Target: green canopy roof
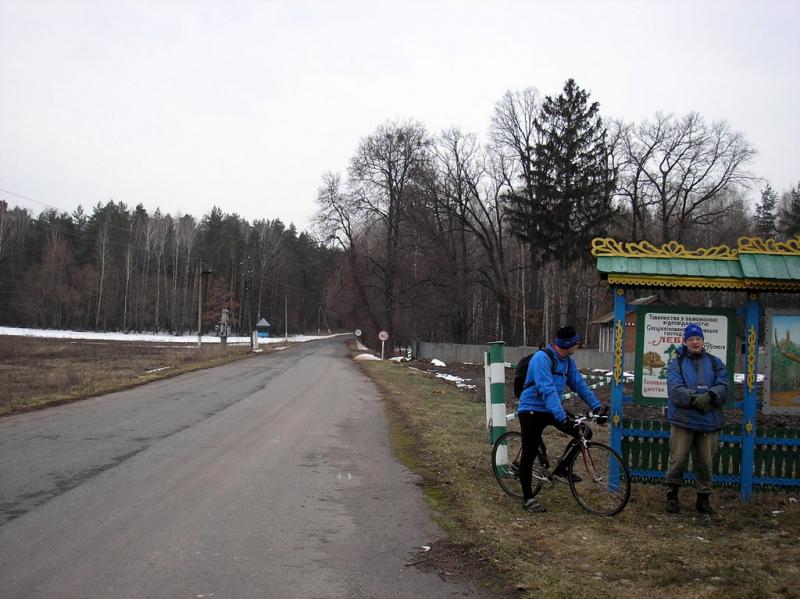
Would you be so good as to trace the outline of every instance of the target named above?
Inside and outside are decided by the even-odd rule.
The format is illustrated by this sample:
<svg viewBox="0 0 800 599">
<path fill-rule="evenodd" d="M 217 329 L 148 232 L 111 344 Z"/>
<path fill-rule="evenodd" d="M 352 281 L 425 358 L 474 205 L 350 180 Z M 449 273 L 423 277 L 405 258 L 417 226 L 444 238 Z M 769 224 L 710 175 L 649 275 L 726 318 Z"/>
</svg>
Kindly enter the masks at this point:
<svg viewBox="0 0 800 599">
<path fill-rule="evenodd" d="M 720 288 L 759 291 L 800 291 L 800 238 L 782 242 L 754 237 L 739 237 L 736 249 L 723 245 L 707 249 L 687 250 L 683 245 L 673 241 L 658 247 L 648 242 L 629 243 L 617 241 L 611 238 L 595 238 L 592 243 L 592 253 L 597 259 L 598 272 L 611 283 L 632 286 L 696 288 Z"/>
</svg>

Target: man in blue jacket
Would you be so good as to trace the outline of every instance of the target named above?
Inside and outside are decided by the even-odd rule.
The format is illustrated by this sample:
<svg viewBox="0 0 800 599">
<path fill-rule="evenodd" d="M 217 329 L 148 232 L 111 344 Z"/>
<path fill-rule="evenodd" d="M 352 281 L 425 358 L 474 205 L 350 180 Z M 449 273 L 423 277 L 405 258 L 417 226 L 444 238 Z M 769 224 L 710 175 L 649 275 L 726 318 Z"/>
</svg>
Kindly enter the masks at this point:
<svg viewBox="0 0 800 599">
<path fill-rule="evenodd" d="M 597 414 L 603 406 L 584 380 L 571 356 L 578 350 L 581 338 L 572 326 L 564 326 L 559 329 L 554 340 L 544 350 L 536 352 L 530 360 L 525 381 L 525 388 L 521 394 L 517 414 L 519 419 L 522 437 L 522 454 L 520 458 L 520 480 L 523 496 L 523 508 L 530 512 L 545 512 L 546 508 L 533 497 L 532 484 L 532 467 L 545 427 L 552 425 L 573 437 L 577 437 L 575 423 L 569 418 L 562 405 L 562 394 L 565 384 L 578 394 Z M 553 478 L 565 481 L 566 475 L 563 466 L 559 465 L 552 474 Z"/>
<path fill-rule="evenodd" d="M 728 373 L 724 364 L 719 358 L 706 352 L 704 348 L 704 333 L 700 326 L 691 322 L 684 330 L 684 344 L 677 349 L 675 357 L 668 365 L 668 405 L 667 418 L 671 426 L 669 445 L 669 459 L 665 482 L 668 488 L 666 511 L 674 514 L 680 511 L 678 496 L 690 453 L 693 453 L 694 472 L 696 479 L 696 511 L 705 514 L 714 514 L 709 501 L 712 485 L 712 461 L 719 444 L 719 433 L 723 425 L 722 407 L 727 397 Z"/>
</svg>

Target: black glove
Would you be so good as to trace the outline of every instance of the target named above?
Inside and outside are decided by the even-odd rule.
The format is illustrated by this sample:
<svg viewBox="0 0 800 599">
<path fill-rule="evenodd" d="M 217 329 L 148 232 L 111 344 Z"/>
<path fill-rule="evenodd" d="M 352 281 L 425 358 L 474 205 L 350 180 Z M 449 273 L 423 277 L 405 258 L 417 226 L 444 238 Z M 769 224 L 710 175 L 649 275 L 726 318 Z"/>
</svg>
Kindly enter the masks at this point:
<svg viewBox="0 0 800 599">
<path fill-rule="evenodd" d="M 610 410 L 607 405 L 604 405 L 594 412 L 597 417 L 596 422 L 601 425 L 605 425 L 608 421 L 608 417 Z"/>
<path fill-rule="evenodd" d="M 576 428 L 579 424 L 576 419 L 574 414 L 566 412 L 566 418 L 563 424 L 569 428 Z"/>
<path fill-rule="evenodd" d="M 711 395 L 708 393 L 705 393 L 692 396 L 691 402 L 693 407 L 698 410 L 705 414 L 709 413 L 713 408 Z"/>
</svg>

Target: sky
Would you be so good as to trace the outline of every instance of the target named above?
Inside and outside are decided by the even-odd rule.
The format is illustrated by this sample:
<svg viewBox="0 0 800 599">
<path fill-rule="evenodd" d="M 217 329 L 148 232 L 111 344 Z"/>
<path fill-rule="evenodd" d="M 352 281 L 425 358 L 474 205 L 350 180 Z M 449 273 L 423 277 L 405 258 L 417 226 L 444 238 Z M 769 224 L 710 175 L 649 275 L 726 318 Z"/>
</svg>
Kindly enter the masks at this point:
<svg viewBox="0 0 800 599">
<path fill-rule="evenodd" d="M 759 151 L 750 169 L 780 193 L 800 183 L 800 160 L 796 149 L 800 134 L 800 45 L 798 0 L 543 1 L 335 0 L 0 0 L 0 199 L 36 214 L 49 207 L 66 212 L 111 200 L 164 213 L 201 217 L 215 206 L 251 221 L 276 218 L 308 231 L 324 173 L 345 173 L 360 141 L 386 121 L 419 121 L 434 135 L 451 126 L 485 136 L 495 105 L 505 92 L 534 87 L 543 95 L 558 95 L 569 77 L 600 103 L 601 116 L 639 122 L 660 112 L 682 116 L 694 110 L 710 121 L 725 120 Z"/>
</svg>

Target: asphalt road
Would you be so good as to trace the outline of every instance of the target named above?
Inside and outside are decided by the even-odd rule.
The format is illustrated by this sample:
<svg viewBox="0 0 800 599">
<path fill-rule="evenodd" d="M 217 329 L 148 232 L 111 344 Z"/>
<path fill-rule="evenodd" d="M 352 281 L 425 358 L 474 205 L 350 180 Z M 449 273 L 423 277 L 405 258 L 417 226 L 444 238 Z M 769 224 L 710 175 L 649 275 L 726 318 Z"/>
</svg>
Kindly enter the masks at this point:
<svg viewBox="0 0 800 599">
<path fill-rule="evenodd" d="M 384 408 L 379 392 L 350 359 L 340 338 L 305 343 L 290 349 L 60 407 L 0 419 L 0 595 L 4 598 L 354 598 L 479 596 L 475 588 L 462 581 L 444 581 L 436 574 L 407 566 L 415 552 L 441 535 L 422 499 L 416 478 L 389 455 Z"/>
</svg>

